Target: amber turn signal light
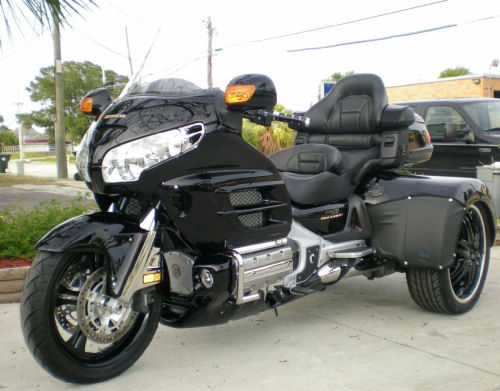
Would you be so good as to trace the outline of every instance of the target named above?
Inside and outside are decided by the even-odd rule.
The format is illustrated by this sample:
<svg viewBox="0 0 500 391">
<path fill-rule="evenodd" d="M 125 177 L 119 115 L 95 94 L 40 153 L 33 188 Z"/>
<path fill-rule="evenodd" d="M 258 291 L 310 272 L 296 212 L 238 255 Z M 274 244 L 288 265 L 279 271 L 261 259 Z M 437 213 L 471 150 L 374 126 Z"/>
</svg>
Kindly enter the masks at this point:
<svg viewBox="0 0 500 391">
<path fill-rule="evenodd" d="M 161 281 L 161 272 L 155 272 L 153 273 L 148 273 L 143 275 L 143 283 L 146 284 L 150 283 L 157 282 Z"/>
<path fill-rule="evenodd" d="M 228 86 L 225 92 L 225 101 L 228 105 L 248 102 L 253 95 L 256 89 L 255 85 L 232 85 Z"/>
<path fill-rule="evenodd" d="M 83 114 L 92 114 L 93 108 L 93 99 L 89 97 L 85 97 L 87 98 L 83 98 L 80 105 L 80 109 Z"/>
</svg>

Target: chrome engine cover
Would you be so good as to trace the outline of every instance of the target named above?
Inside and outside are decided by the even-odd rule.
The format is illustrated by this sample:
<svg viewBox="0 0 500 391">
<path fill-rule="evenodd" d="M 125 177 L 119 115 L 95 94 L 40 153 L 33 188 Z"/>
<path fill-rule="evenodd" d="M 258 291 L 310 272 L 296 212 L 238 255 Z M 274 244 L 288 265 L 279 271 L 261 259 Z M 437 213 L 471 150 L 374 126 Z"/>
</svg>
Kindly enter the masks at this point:
<svg viewBox="0 0 500 391">
<path fill-rule="evenodd" d="M 258 300 L 264 298 L 268 291 L 274 290 L 274 286 L 284 284 L 284 277 L 293 272 L 293 252 L 291 247 L 287 245 L 287 238 L 274 241 L 268 242 L 237 248 L 233 250 L 235 269 L 237 277 L 237 283 L 234 294 L 237 304 L 241 304 L 252 301 Z"/>
</svg>

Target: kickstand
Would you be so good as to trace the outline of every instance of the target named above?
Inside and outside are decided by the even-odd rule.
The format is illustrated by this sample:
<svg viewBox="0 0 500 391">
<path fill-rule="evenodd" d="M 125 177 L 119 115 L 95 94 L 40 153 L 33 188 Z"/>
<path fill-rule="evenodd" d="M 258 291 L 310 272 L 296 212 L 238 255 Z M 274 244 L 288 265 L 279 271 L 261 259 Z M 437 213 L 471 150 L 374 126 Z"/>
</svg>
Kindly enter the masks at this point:
<svg viewBox="0 0 500 391">
<path fill-rule="evenodd" d="M 274 307 L 274 309 L 276 317 L 278 317 L 279 316 L 277 307 Z"/>
</svg>

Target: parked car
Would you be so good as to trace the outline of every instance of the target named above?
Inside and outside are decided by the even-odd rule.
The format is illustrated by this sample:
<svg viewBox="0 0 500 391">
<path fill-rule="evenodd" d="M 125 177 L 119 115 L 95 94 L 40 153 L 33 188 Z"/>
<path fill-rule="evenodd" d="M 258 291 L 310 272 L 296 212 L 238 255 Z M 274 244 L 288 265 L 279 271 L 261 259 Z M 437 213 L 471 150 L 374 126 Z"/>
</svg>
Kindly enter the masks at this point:
<svg viewBox="0 0 500 391">
<path fill-rule="evenodd" d="M 431 175 L 444 175 L 453 176 L 476 177 L 476 167 L 491 164 L 496 161 L 500 161 L 500 99 L 478 98 L 454 98 L 401 102 L 396 103 L 410 106 L 415 112 L 423 117 L 428 130 L 431 136 L 434 149 L 432 158 L 428 161 L 414 165 L 411 169 L 413 172 Z"/>
</svg>

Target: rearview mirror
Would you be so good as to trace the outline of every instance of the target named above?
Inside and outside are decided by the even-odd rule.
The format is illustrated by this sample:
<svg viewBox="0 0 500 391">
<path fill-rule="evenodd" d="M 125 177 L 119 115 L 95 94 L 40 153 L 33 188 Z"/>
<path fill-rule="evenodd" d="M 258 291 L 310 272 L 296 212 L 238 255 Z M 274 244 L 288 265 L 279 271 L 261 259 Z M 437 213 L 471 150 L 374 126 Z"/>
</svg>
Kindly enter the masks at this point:
<svg viewBox="0 0 500 391">
<path fill-rule="evenodd" d="M 228 85 L 225 92 L 225 100 L 228 110 L 242 112 L 261 109 L 272 110 L 277 101 L 276 89 L 273 82 L 268 76 L 255 74 L 247 74 L 233 78 Z"/>
<path fill-rule="evenodd" d="M 466 128 L 458 130 L 457 131 L 458 137 L 462 140 L 468 144 L 474 143 L 476 142 L 475 135 L 472 129 L 470 128 Z"/>
<path fill-rule="evenodd" d="M 443 141 L 448 142 L 452 142 L 457 140 L 457 127 L 455 123 L 446 123 L 444 127 Z"/>
<path fill-rule="evenodd" d="M 109 92 L 107 88 L 98 88 L 88 93 L 82 100 L 80 105 L 80 109 L 83 114 L 96 116 L 96 117 L 100 116 L 109 105 L 112 101 Z"/>
</svg>

